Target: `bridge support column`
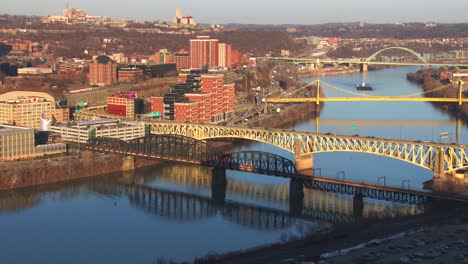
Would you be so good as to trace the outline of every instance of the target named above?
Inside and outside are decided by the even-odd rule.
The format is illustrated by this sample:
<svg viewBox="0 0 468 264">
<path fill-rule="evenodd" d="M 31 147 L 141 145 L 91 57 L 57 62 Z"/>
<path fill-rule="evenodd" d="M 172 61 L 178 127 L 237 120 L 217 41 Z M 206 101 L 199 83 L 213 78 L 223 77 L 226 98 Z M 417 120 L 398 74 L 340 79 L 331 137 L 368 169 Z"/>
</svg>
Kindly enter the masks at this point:
<svg viewBox="0 0 468 264">
<path fill-rule="evenodd" d="M 212 179 L 211 186 L 212 196 L 212 200 L 215 204 L 220 205 L 224 204 L 225 200 L 227 185 L 226 173 L 226 169 L 222 168 L 218 168 L 216 166 L 212 171 Z"/>
<path fill-rule="evenodd" d="M 368 70 L 368 64 L 363 63 L 361 66 L 361 72 L 367 72 Z"/>
<path fill-rule="evenodd" d="M 126 156 L 122 158 L 122 171 L 130 171 L 135 169 L 135 158 L 132 156 Z"/>
<path fill-rule="evenodd" d="M 357 219 L 362 219 L 363 217 L 363 212 L 364 206 L 363 195 L 359 193 L 353 196 L 353 216 Z"/>
<path fill-rule="evenodd" d="M 291 216 L 301 216 L 304 204 L 304 184 L 302 180 L 296 179 L 291 179 L 290 183 L 289 194 L 289 211 Z"/>
<path fill-rule="evenodd" d="M 302 141 L 300 140 L 296 140 L 295 149 L 295 164 L 296 170 L 302 174 L 309 174 L 311 173 L 308 173 L 313 171 L 313 155 L 312 153 L 306 154 L 302 154 Z"/>
</svg>

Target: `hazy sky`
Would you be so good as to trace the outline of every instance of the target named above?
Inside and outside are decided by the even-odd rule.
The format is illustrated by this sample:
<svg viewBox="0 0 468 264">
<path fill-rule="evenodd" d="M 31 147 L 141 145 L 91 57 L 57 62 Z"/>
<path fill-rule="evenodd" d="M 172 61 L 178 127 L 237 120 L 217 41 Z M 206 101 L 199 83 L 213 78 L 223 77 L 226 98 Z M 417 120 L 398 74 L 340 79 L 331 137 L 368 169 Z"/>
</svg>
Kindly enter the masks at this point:
<svg viewBox="0 0 468 264">
<path fill-rule="evenodd" d="M 184 15 L 192 15 L 198 23 L 232 23 L 281 24 L 317 24 L 331 22 L 352 22 L 363 21 L 371 23 L 402 22 L 422 22 L 431 21 L 452 23 L 468 22 L 468 0 L 325 0 L 190 0 L 69 0 L 71 7 L 83 9 L 90 15 L 97 15 L 134 20 L 161 20 L 170 21 L 175 14 L 175 8 L 180 7 Z M 65 7 L 67 0 L 0 0 L 0 13 L 34 15 L 59 15 Z"/>
</svg>

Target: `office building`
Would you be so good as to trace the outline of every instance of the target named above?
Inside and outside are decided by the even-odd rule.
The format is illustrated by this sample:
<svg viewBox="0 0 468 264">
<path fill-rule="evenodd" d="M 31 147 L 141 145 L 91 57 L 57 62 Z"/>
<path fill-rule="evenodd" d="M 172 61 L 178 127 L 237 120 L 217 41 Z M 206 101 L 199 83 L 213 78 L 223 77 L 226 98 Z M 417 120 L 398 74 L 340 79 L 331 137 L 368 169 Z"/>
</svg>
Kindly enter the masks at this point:
<svg viewBox="0 0 468 264">
<path fill-rule="evenodd" d="M 111 85 L 117 82 L 117 64 L 113 61 L 107 56 L 102 55 L 97 57 L 94 61 L 89 64 L 89 81 L 90 85 L 94 85 L 101 86 Z"/>
</svg>

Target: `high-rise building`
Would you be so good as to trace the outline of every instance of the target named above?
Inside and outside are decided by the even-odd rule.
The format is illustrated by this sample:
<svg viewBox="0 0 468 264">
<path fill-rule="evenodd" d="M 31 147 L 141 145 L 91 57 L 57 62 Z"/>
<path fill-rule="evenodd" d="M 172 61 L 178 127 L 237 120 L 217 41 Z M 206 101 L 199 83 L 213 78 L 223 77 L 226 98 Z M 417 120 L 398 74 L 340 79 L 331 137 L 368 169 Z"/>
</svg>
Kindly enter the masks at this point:
<svg viewBox="0 0 468 264">
<path fill-rule="evenodd" d="M 231 45 L 224 43 L 219 43 L 219 47 L 218 66 L 220 67 L 227 68 L 231 68 L 232 66 L 231 51 L 232 53 Z"/>
<path fill-rule="evenodd" d="M 190 39 L 190 68 L 195 69 L 200 69 L 207 66 L 210 67 L 217 67 L 219 62 L 218 60 L 219 54 L 219 41 L 216 39 L 212 39 L 208 36 L 197 36 L 197 39 Z"/>
<path fill-rule="evenodd" d="M 107 56 L 102 55 L 97 57 L 94 61 L 89 64 L 89 83 L 92 85 L 96 85 L 100 86 L 111 85 L 117 82 L 117 64 L 113 61 Z"/>
</svg>

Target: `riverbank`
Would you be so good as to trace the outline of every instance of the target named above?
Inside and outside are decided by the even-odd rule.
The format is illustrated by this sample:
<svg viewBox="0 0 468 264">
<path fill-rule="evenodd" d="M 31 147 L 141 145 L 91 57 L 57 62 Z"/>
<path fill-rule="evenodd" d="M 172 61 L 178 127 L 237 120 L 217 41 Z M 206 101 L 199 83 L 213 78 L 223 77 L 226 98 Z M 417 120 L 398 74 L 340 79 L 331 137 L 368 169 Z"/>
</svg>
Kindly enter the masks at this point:
<svg viewBox="0 0 468 264">
<path fill-rule="evenodd" d="M 415 247 L 401 248 L 398 252 L 394 251 L 393 254 L 388 254 L 389 247 L 385 238 L 393 237 L 393 244 L 402 246 L 415 243 L 413 232 L 424 230 L 423 238 L 430 238 L 438 243 L 447 244 L 465 238 L 468 231 L 468 215 L 467 208 L 462 209 L 450 207 L 452 211 L 447 210 L 443 213 L 415 216 L 409 218 L 393 219 L 377 221 L 362 221 L 357 223 L 337 225 L 331 230 L 317 234 L 307 238 L 285 243 L 279 243 L 247 250 L 230 253 L 223 255 L 213 255 L 200 258 L 194 262 L 198 264 L 217 263 L 232 264 L 230 263 L 302 263 L 310 261 L 328 260 L 332 263 L 367 263 L 365 257 L 374 257 L 376 252 L 381 252 L 378 259 L 384 263 L 399 263 L 399 257 L 411 255 L 418 251 Z M 442 233 L 438 229 L 447 231 L 446 236 L 433 237 L 435 233 Z M 451 252 L 450 256 L 462 254 Z M 443 263 L 452 263 L 450 260 Z M 431 237 L 426 237 L 429 232 Z M 420 248 L 428 251 L 428 248 Z M 443 260 L 437 257 L 437 261 Z M 386 242 L 379 242 L 384 239 Z"/>
<path fill-rule="evenodd" d="M 412 82 L 419 84 L 422 88 L 424 92 L 428 92 L 423 96 L 430 97 L 453 98 L 458 98 L 458 88 L 457 83 L 452 83 L 442 82 L 438 79 L 440 74 L 439 70 L 428 68 L 429 69 L 422 70 L 412 73 L 407 74 L 407 79 Z M 468 121 L 468 105 L 466 104 L 461 105 L 450 103 L 431 103 L 435 106 L 442 111 L 450 114 L 451 116 L 461 118 L 466 124 Z M 448 87 L 444 89 L 436 89 L 445 85 Z"/>
<path fill-rule="evenodd" d="M 86 152 L 81 154 L 69 155 L 52 158 L 39 159 L 35 160 L 13 161 L 5 161 L 0 163 L 0 190 L 8 190 L 46 184 L 61 182 L 118 172 L 122 171 L 124 160 L 121 156 L 109 154 Z M 138 168 L 155 165 L 160 161 L 135 158 L 134 167 Z"/>
</svg>

